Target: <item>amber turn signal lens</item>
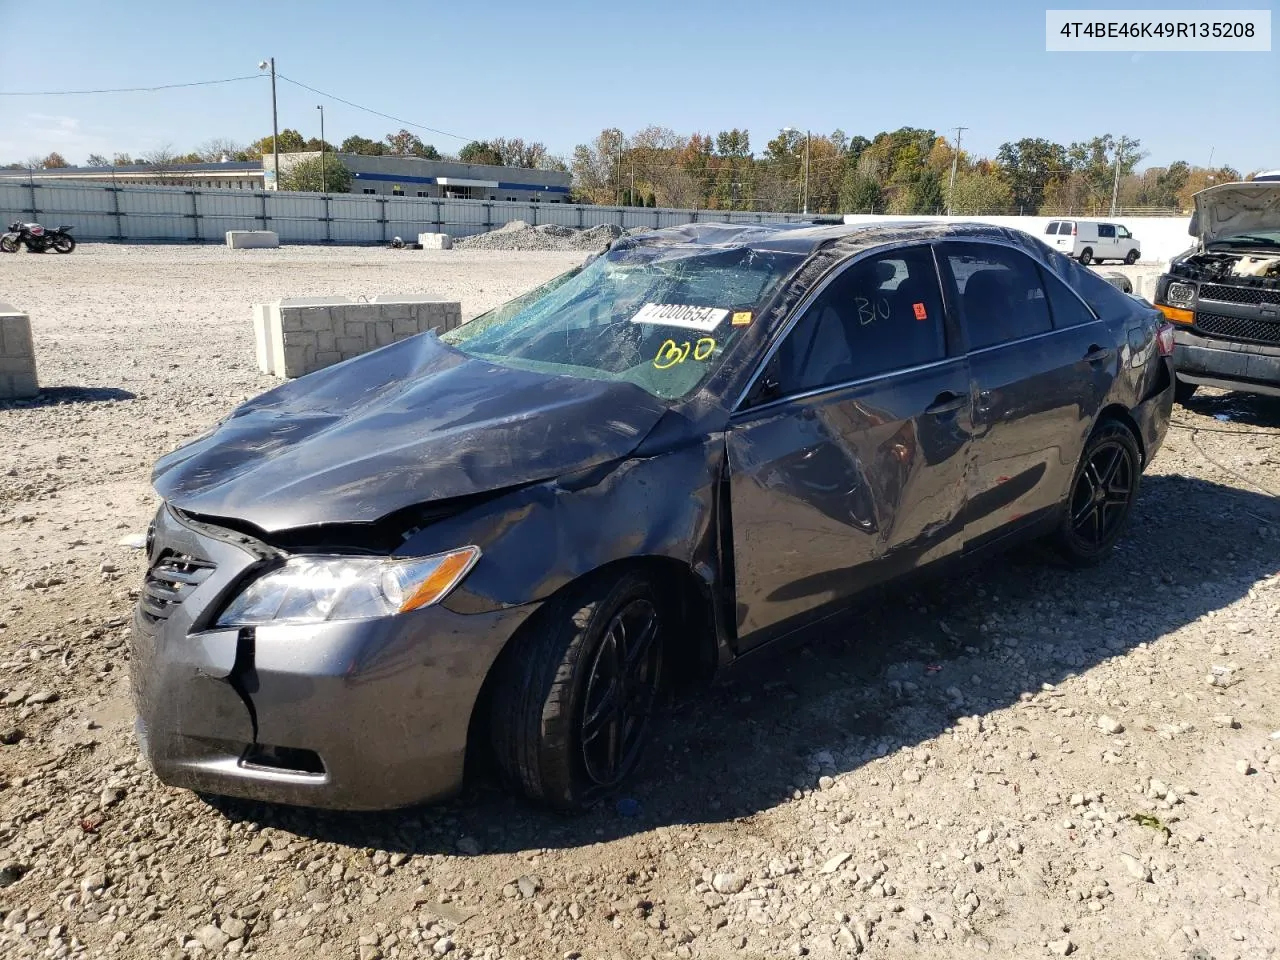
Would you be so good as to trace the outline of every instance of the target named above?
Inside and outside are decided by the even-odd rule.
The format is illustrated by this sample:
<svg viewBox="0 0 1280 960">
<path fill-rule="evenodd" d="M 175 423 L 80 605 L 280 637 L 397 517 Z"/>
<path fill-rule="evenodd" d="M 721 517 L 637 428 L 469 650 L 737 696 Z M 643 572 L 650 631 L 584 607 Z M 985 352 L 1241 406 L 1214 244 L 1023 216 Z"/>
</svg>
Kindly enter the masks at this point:
<svg viewBox="0 0 1280 960">
<path fill-rule="evenodd" d="M 480 552 L 479 548 L 473 546 L 452 552 L 444 557 L 439 564 L 401 604 L 399 612 L 403 613 L 432 604 L 445 595 L 461 580 L 479 558 Z"/>
<path fill-rule="evenodd" d="M 1184 325 L 1190 325 L 1194 323 L 1194 311 L 1187 309 L 1173 307 L 1157 303 L 1156 308 L 1171 322 Z"/>
</svg>

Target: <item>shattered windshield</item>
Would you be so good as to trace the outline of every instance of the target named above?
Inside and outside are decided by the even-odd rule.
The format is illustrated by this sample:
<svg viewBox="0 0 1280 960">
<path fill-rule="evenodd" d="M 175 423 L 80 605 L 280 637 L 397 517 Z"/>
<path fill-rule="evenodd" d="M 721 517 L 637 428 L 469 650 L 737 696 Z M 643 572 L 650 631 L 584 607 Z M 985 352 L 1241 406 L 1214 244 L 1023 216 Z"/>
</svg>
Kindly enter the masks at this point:
<svg viewBox="0 0 1280 960">
<path fill-rule="evenodd" d="M 468 354 L 495 363 L 554 374 L 631 382 L 662 399 L 677 399 L 693 392 L 719 364 L 734 339 L 753 322 L 759 309 L 803 260 L 802 255 L 737 248 L 726 250 L 697 246 L 639 245 L 619 247 L 535 290 L 441 336 L 443 341 Z"/>
</svg>

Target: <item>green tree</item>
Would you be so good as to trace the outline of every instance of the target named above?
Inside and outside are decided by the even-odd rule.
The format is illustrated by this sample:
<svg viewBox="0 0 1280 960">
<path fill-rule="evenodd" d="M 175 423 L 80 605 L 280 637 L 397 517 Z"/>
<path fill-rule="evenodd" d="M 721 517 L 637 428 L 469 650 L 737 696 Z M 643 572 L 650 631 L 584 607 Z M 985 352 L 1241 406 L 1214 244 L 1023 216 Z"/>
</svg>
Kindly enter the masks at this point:
<svg viewBox="0 0 1280 960">
<path fill-rule="evenodd" d="M 459 161 L 466 163 L 499 166 L 503 165 L 503 156 L 487 141 L 472 141 L 464 146 L 459 153 Z"/>
<path fill-rule="evenodd" d="M 1042 138 L 1024 138 L 1015 142 L 1006 142 L 1000 146 L 995 159 L 1012 191 L 1012 205 L 1029 215 L 1037 213 L 1044 201 L 1045 191 L 1052 180 L 1065 176 L 1069 171 L 1066 147 Z M 1060 186 L 1054 193 L 1061 193 Z"/>
<path fill-rule="evenodd" d="M 358 135 L 350 135 L 339 146 L 339 151 L 343 153 L 373 156 L 382 156 L 388 151 L 385 143 L 368 139 Z"/>
<path fill-rule="evenodd" d="M 286 153 L 303 152 L 306 148 L 306 139 L 296 130 L 287 128 L 279 132 L 279 153 Z M 245 151 L 252 160 L 274 153 L 273 136 L 269 134 L 247 147 Z"/>
<path fill-rule="evenodd" d="M 349 193 L 352 176 L 347 167 L 333 154 L 325 154 L 323 159 L 319 156 L 304 159 L 285 170 L 280 179 L 280 189 L 288 191 L 319 192 L 324 188 L 328 193 Z"/>
<path fill-rule="evenodd" d="M 916 214 L 934 215 L 943 212 L 945 203 L 940 176 L 932 170 L 925 170 L 910 187 L 909 191 L 910 201 L 910 212 Z"/>
<path fill-rule="evenodd" d="M 859 172 L 856 165 L 850 165 L 846 169 L 839 195 L 839 206 L 841 211 L 851 213 L 873 213 L 883 206 L 882 189 L 875 179 Z"/>
<path fill-rule="evenodd" d="M 985 174 L 975 171 L 957 173 L 954 191 L 949 204 L 954 214 L 963 216 L 1000 214 L 1008 212 L 1013 204 L 1013 194 L 1009 185 L 1002 177 L 993 173 Z"/>
</svg>

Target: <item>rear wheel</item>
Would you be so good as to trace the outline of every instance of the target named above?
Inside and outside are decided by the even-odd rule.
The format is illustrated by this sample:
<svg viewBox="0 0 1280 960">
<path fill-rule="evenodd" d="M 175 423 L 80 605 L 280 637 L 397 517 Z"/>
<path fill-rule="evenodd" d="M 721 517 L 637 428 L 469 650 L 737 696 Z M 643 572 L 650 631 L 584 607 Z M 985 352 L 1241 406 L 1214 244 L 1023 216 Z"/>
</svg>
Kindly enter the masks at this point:
<svg viewBox="0 0 1280 960">
<path fill-rule="evenodd" d="M 1086 247 L 1079 256 L 1079 262 L 1083 265 L 1089 265 L 1093 260 L 1093 253 L 1092 249 Z"/>
<path fill-rule="evenodd" d="M 1175 401 L 1180 404 L 1186 404 L 1197 391 L 1198 385 L 1194 383 L 1187 382 L 1179 379 L 1175 383 Z"/>
<path fill-rule="evenodd" d="M 1132 265 L 1137 262 L 1140 253 L 1136 250 L 1130 250 L 1124 259 L 1125 264 Z"/>
<path fill-rule="evenodd" d="M 54 239 L 53 243 L 53 247 L 56 252 L 60 254 L 68 254 L 74 251 L 76 244 L 75 239 L 69 235 L 65 234 L 61 234 Z"/>
<path fill-rule="evenodd" d="M 1137 442 L 1129 428 L 1113 419 L 1100 424 L 1088 441 L 1075 474 L 1068 503 L 1054 541 L 1058 554 L 1070 565 L 1080 567 L 1095 565 L 1105 559 L 1123 534 L 1139 491 L 1142 463 Z"/>
<path fill-rule="evenodd" d="M 628 573 L 614 578 L 594 578 L 546 606 L 502 654 L 491 698 L 490 737 L 497 766 L 508 784 L 534 800 L 565 811 L 583 810 L 621 786 L 634 773 L 649 738 L 651 718 L 657 706 L 663 678 L 664 608 L 651 581 L 640 573 Z"/>
</svg>

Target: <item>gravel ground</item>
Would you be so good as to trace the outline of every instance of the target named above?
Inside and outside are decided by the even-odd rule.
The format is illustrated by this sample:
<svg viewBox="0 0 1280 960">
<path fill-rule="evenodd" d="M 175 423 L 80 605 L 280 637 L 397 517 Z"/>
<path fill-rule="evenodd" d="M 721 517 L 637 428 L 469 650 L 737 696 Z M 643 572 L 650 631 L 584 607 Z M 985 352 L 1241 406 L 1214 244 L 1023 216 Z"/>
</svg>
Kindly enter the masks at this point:
<svg viewBox="0 0 1280 960">
<path fill-rule="evenodd" d="M 577 251 L 598 252 L 604 249 L 610 242 L 624 234 L 620 227 L 610 224 L 603 224 L 580 230 L 556 224 L 531 225 L 517 219 L 495 230 L 458 240 L 453 246 L 461 249 L 517 252 L 536 251 Z"/>
<path fill-rule="evenodd" d="M 460 296 L 467 317 L 576 263 L 578 255 L 291 248 L 279 251 L 83 246 L 74 256 L 0 258 L 6 296 L 32 312 L 44 397 L 0 412 L 0 957 L 173 958 L 236 955 L 387 960 L 448 954 L 470 958 L 819 957 L 1273 957 L 1280 942 L 1280 671 L 1274 658 L 1280 631 L 1280 403 L 1209 391 L 1176 413 L 1177 425 L 1149 471 L 1129 539 L 1102 569 L 1069 575 L 1021 554 L 910 594 L 889 596 L 805 648 L 781 653 L 707 696 L 675 706 L 629 803 L 572 820 L 530 810 L 479 778 L 456 803 L 391 815 L 339 815 L 206 799 L 158 785 L 137 755 L 127 694 L 127 623 L 144 560 L 118 541 L 142 530 L 155 505 L 146 481 L 151 460 L 272 383 L 254 365 L 249 304 L 283 295 L 429 291 Z"/>
</svg>

